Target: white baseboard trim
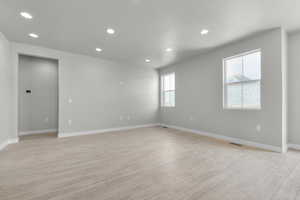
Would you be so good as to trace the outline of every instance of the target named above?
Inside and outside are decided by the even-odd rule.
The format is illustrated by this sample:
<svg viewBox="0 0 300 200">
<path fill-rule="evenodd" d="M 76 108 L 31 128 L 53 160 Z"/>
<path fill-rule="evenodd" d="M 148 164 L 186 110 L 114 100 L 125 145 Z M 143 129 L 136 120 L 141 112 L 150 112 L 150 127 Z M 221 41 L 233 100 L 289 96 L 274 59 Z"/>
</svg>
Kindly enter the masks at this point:
<svg viewBox="0 0 300 200">
<path fill-rule="evenodd" d="M 5 141 L 0 144 L 0 151 L 4 149 L 5 147 L 6 149 L 6 146 L 10 144 L 14 144 L 19 142 L 19 139 L 17 138 L 11 138 L 13 139 L 9 139 Z"/>
<path fill-rule="evenodd" d="M 15 144 L 19 142 L 19 138 L 12 138 L 8 140 L 8 144 Z"/>
<path fill-rule="evenodd" d="M 121 131 L 135 129 L 139 128 L 143 128 L 159 126 L 161 124 L 147 124 L 145 125 L 130 126 L 124 127 L 113 128 L 105 129 L 95 130 L 87 131 L 73 132 L 65 133 L 63 132 L 58 134 L 58 137 L 61 138 L 76 136 L 89 135 L 104 133 L 109 132 Z"/>
<path fill-rule="evenodd" d="M 45 130 L 41 130 L 29 131 L 19 132 L 19 136 L 30 135 L 38 134 L 49 133 L 56 132 L 59 130 L 55 129 L 43 129 Z"/>
<path fill-rule="evenodd" d="M 289 149 L 300 150 L 300 145 L 298 144 L 288 144 L 288 147 Z"/>
<path fill-rule="evenodd" d="M 8 145 L 8 141 L 3 141 L 5 142 L 0 143 L 0 152 L 2 150 Z"/>
<path fill-rule="evenodd" d="M 282 153 L 283 151 L 281 147 L 264 144 L 254 142 L 241 139 L 237 138 L 230 137 L 217 134 L 213 133 L 208 133 L 208 132 L 191 129 L 186 128 L 177 126 L 162 124 L 160 125 L 162 126 L 179 130 L 196 134 L 203 136 L 211 137 L 216 139 L 220 139 L 226 141 L 243 145 L 254 147 L 271 151 Z"/>
</svg>

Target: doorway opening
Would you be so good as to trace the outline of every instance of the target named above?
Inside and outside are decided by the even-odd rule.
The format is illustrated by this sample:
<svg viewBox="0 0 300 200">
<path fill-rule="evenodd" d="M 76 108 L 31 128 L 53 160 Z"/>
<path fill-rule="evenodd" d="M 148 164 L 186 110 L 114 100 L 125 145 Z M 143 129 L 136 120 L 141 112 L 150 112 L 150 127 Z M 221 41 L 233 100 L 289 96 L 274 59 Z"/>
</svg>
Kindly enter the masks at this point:
<svg viewBox="0 0 300 200">
<path fill-rule="evenodd" d="M 18 132 L 20 140 L 38 139 L 51 137 L 56 139 L 58 131 L 58 95 L 58 60 L 25 55 L 19 55 L 18 76 Z"/>
</svg>

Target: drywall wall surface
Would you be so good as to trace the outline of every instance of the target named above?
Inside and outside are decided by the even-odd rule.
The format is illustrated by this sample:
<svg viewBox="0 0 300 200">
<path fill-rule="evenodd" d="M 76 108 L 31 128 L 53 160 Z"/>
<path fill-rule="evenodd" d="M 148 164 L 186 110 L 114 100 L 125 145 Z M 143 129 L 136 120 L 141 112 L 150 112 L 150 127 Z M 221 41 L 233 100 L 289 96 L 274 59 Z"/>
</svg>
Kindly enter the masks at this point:
<svg viewBox="0 0 300 200">
<path fill-rule="evenodd" d="M 280 147 L 282 146 L 282 75 L 281 71 L 282 63 L 281 59 L 282 55 L 281 47 L 282 43 L 282 30 L 278 28 L 226 45 L 201 55 L 165 68 L 160 69 L 160 74 L 171 72 L 175 72 L 176 78 L 176 108 L 160 108 L 160 118 L 163 123 L 222 135 Z M 223 109 L 223 71 L 222 60 L 224 58 L 257 49 L 261 49 L 262 55 L 262 71 L 261 94 L 262 110 L 229 110 Z"/>
<path fill-rule="evenodd" d="M 105 129 L 108 128 L 139 125 L 157 123 L 158 99 L 158 73 L 153 69 L 126 65 L 92 58 L 69 55 L 64 58 L 61 63 L 62 67 L 60 72 L 61 90 L 61 112 L 60 130 L 65 132 L 76 131 Z M 70 98 L 72 101 L 71 105 L 69 102 Z"/>
<path fill-rule="evenodd" d="M 282 51 L 281 58 L 282 63 L 281 65 L 282 71 L 281 69 L 282 77 L 282 144 L 283 152 L 287 152 L 288 146 L 287 147 L 288 139 L 288 38 L 287 33 L 284 29 L 280 29 L 282 30 L 281 38 L 282 36 L 281 51 Z"/>
<path fill-rule="evenodd" d="M 299 54 L 300 50 L 300 32 L 296 32 L 288 35 L 288 41 L 288 137 L 289 143 L 296 144 L 300 145 L 300 91 L 300 80 L 299 76 L 300 72 L 300 58 Z"/>
<path fill-rule="evenodd" d="M 18 75 L 18 54 L 31 55 L 59 60 L 58 75 L 59 73 L 59 133 L 65 133 L 98 130 L 123 127 L 157 123 L 158 121 L 158 96 L 159 92 L 158 83 L 158 73 L 156 69 L 139 66 L 126 64 L 98 58 L 64 52 L 37 46 L 18 43 L 13 43 L 14 86 L 14 104 L 17 105 L 18 93 L 17 79 Z M 18 126 L 18 111 L 15 105 L 14 116 L 14 127 Z M 16 127 L 13 134 L 17 134 L 17 129 Z"/>
<path fill-rule="evenodd" d="M 6 143 L 9 138 L 11 131 L 12 131 L 11 126 L 11 117 L 12 117 L 11 113 L 12 103 L 11 105 L 12 99 L 12 75 L 11 54 L 11 47 L 10 43 L 1 32 L 0 35 L 0 92 L 1 90 L 0 97 L 0 131 L 1 129 L 0 136 L 0 145 Z"/>
</svg>

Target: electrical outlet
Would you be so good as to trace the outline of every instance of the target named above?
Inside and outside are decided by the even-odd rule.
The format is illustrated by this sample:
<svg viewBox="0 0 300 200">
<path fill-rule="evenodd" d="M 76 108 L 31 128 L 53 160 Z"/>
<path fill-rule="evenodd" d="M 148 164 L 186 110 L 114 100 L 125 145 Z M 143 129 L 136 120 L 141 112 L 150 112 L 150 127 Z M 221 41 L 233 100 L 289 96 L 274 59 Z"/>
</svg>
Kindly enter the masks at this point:
<svg viewBox="0 0 300 200">
<path fill-rule="evenodd" d="M 119 117 L 120 121 L 123 121 L 123 116 L 121 116 Z"/>
<path fill-rule="evenodd" d="M 256 130 L 257 132 L 261 132 L 261 125 L 259 124 L 256 125 Z"/>
<path fill-rule="evenodd" d="M 70 104 L 73 102 L 72 98 L 69 98 L 68 101 L 69 105 Z"/>
<path fill-rule="evenodd" d="M 44 123 L 48 123 L 49 122 L 49 118 L 47 116 L 44 121 L 46 122 Z"/>
<path fill-rule="evenodd" d="M 69 127 L 70 126 L 72 125 L 72 120 L 68 120 Z"/>
</svg>

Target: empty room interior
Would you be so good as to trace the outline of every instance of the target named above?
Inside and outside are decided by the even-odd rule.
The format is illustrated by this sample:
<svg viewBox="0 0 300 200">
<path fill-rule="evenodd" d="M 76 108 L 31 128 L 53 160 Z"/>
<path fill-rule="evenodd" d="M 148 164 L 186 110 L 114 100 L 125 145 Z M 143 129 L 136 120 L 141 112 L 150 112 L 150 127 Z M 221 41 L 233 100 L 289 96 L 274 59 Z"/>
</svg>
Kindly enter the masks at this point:
<svg viewBox="0 0 300 200">
<path fill-rule="evenodd" d="M 60 0 L 0 0 L 0 200 L 221 200 L 300 200 L 300 78 L 300 0 L 295 0 L 88 0 L 82 1 Z"/>
</svg>

